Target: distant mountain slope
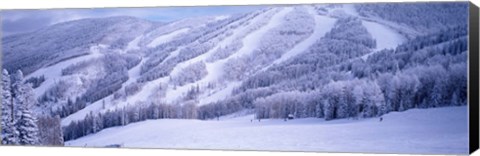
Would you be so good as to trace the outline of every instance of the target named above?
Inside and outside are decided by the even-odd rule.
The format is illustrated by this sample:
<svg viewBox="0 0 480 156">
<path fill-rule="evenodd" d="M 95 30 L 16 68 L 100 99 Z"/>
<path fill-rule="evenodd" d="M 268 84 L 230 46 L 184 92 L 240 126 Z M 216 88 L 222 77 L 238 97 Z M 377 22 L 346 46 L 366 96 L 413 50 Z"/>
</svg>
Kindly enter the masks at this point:
<svg viewBox="0 0 480 156">
<path fill-rule="evenodd" d="M 358 11 L 360 15 L 393 27 L 397 27 L 405 35 L 410 38 L 416 35 L 424 35 L 444 29 L 466 25 L 468 20 L 468 10 L 468 3 L 442 2 L 431 2 L 427 3 L 417 3 L 413 5 L 408 3 L 389 3 L 361 4 L 355 5 L 356 10 Z M 410 30 L 414 30 L 416 34 L 406 31 L 397 26 L 404 26 L 409 27 Z"/>
<path fill-rule="evenodd" d="M 106 18 L 101 18 L 83 19 L 57 24 L 29 33 L 10 36 L 6 37 L 2 40 L 3 62 L 4 68 L 11 70 L 16 70 L 21 69 L 26 75 L 38 69 L 70 58 L 87 54 L 91 45 L 102 44 L 108 45 L 113 48 L 122 48 L 136 36 L 144 33 L 152 27 L 159 24 L 132 17 L 108 17 Z"/>
</svg>

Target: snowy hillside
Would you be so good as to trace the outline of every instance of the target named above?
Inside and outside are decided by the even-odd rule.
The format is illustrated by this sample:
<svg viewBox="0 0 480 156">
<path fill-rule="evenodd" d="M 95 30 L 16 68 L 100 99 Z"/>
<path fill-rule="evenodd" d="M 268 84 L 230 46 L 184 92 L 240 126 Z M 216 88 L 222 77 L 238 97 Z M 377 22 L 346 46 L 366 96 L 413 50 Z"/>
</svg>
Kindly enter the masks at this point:
<svg viewBox="0 0 480 156">
<path fill-rule="evenodd" d="M 172 119 L 150 120 L 125 126 L 106 129 L 95 134 L 83 137 L 72 141 L 66 142 L 66 146 L 95 147 L 101 147 L 114 144 L 120 144 L 124 147 L 145 148 L 210 149 L 251 150 L 296 151 L 331 151 L 354 152 L 393 153 L 438 154 L 466 154 L 468 149 L 467 112 L 467 107 L 449 107 L 424 110 L 416 109 L 403 112 L 384 115 L 381 123 L 378 118 L 354 120 L 345 119 L 327 122 L 322 119 L 308 118 L 285 121 L 272 119 L 250 122 L 254 117 L 250 115 L 243 117 L 233 118 L 219 121 L 213 120 L 202 121 L 198 120 L 184 120 Z"/>
<path fill-rule="evenodd" d="M 4 77 L 13 79 L 5 97 L 16 98 L 19 84 L 27 84 L 28 99 L 35 115 L 45 117 L 46 123 L 53 120 L 62 127 L 63 139 L 73 146 L 102 146 L 112 144 L 123 144 L 128 147 L 142 147 L 234 149 L 290 150 L 311 151 L 359 151 L 434 153 L 462 153 L 466 137 L 466 120 L 463 115 L 467 102 L 467 23 L 462 20 L 466 15 L 466 2 L 453 5 L 431 4 L 408 4 L 404 5 L 376 4 L 289 5 L 264 7 L 250 12 L 210 16 L 189 17 L 165 23 L 124 16 L 84 19 L 60 23 L 28 33 L 8 36 L 2 39 Z M 298 119 L 286 122 L 282 120 L 290 117 Z M 263 122 L 249 122 L 252 117 Z M 394 142 L 397 140 L 408 140 L 411 142 Z M 377 122 L 380 115 L 385 121 Z M 193 127 L 199 132 L 189 132 Z M 442 126 L 439 121 L 450 123 Z M 127 133 L 139 134 L 126 137 Z M 435 137 L 452 134 L 451 137 Z M 254 141 L 259 138 L 266 142 Z"/>
</svg>

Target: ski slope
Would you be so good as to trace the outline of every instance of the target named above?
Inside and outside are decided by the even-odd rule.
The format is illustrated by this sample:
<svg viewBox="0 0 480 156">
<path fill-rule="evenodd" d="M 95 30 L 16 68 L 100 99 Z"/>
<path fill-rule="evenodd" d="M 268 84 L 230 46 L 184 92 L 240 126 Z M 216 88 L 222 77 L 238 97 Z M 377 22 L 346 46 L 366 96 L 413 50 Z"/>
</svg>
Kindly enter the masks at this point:
<svg viewBox="0 0 480 156">
<path fill-rule="evenodd" d="M 366 27 L 368 32 L 371 34 L 374 39 L 376 39 L 377 46 L 374 50 L 376 51 L 384 49 L 393 49 L 402 43 L 407 40 L 403 37 L 403 36 L 391 29 L 383 25 L 379 24 L 375 22 L 366 21 L 362 21 L 362 24 Z"/>
<path fill-rule="evenodd" d="M 82 120 L 85 116 L 91 112 L 94 113 L 102 112 L 108 110 L 113 110 L 127 106 L 131 105 L 135 105 L 139 102 L 145 102 L 153 96 L 156 91 L 161 84 L 167 84 L 169 80 L 169 77 L 164 77 L 152 81 L 146 82 L 143 86 L 139 92 L 132 96 L 128 96 L 125 101 L 121 99 L 114 101 L 113 99 L 113 95 L 110 95 L 89 105 L 83 109 L 76 112 L 64 118 L 63 118 L 61 122 L 62 126 L 66 126 L 73 121 Z M 162 98 L 161 100 L 171 102 L 175 100 L 184 93 L 188 91 L 189 87 L 194 84 L 190 84 L 178 88 L 173 91 L 172 87 L 168 88 L 166 98 Z M 210 50 L 209 52 L 185 61 L 175 65 L 174 69 L 172 70 L 171 75 L 175 75 L 181 69 L 192 63 L 198 61 L 202 61 L 210 55 L 214 50 Z M 121 90 L 127 85 L 135 82 L 140 76 L 140 72 L 141 66 L 148 58 L 142 58 L 142 62 L 128 71 L 129 76 L 129 80 L 123 84 Z M 177 35 L 179 35 L 174 33 L 185 33 L 182 31 L 188 31 L 190 28 L 183 28 L 160 36 L 149 44 L 155 43 L 171 41 Z M 179 54 L 179 52 L 185 47 L 179 47 L 168 56 L 165 60 L 171 59 L 172 58 Z M 135 39 L 129 43 L 128 49 L 133 49 L 136 45 L 138 46 L 138 39 Z M 209 71 L 209 75 L 213 75 L 216 74 L 212 71 Z M 226 44 L 231 42 L 231 38 L 229 41 L 221 44 Z M 105 107 L 103 102 L 105 99 Z"/>
<path fill-rule="evenodd" d="M 315 26 L 314 31 L 310 37 L 309 37 L 284 54 L 278 59 L 274 61 L 271 65 L 280 63 L 294 57 L 303 52 L 306 50 L 318 40 L 322 37 L 328 32 L 332 29 L 336 21 L 336 19 L 325 16 L 320 15 L 316 15 L 316 14 L 315 10 L 311 7 L 307 7 L 306 9 L 307 9 L 310 15 L 314 16 L 315 22 Z M 269 66 L 268 65 L 267 68 L 263 68 L 267 70 Z"/>
<path fill-rule="evenodd" d="M 130 42 L 128 44 L 126 50 L 125 48 L 125 52 L 127 52 L 131 50 L 136 50 L 140 49 L 139 44 L 139 43 L 144 36 L 142 35 L 141 35 L 137 37 Z"/>
<path fill-rule="evenodd" d="M 150 43 L 146 46 L 152 48 L 157 46 L 168 41 L 169 41 L 175 37 L 184 33 L 188 32 L 191 29 L 189 28 L 181 28 L 183 29 L 176 30 L 172 32 L 168 33 L 164 35 L 162 35 L 156 38 Z"/>
<path fill-rule="evenodd" d="M 228 57 L 224 59 L 216 61 L 212 63 L 206 63 L 207 75 L 203 78 L 195 83 L 191 83 L 178 87 L 177 86 L 175 90 L 171 87 L 167 90 L 166 95 L 165 102 L 169 103 L 173 102 L 183 95 L 193 86 L 197 84 L 206 85 L 210 82 L 215 82 L 223 76 L 223 66 L 229 59 L 244 55 L 248 55 L 254 51 L 258 46 L 258 44 L 262 36 L 270 30 L 280 25 L 283 21 L 284 16 L 289 12 L 293 10 L 293 8 L 283 8 L 271 18 L 267 25 L 263 26 L 257 30 L 252 32 L 246 36 L 242 41 L 244 46 L 235 53 Z M 193 63 L 205 60 L 216 51 L 216 49 L 222 46 L 228 45 L 234 39 L 241 34 L 245 32 L 248 26 L 241 27 L 234 30 L 233 34 L 218 44 L 213 48 L 209 51 L 204 54 L 197 57 L 184 62 L 180 64 L 173 70 L 171 75 L 176 75 L 181 68 Z M 214 96 L 206 97 L 209 100 L 201 100 L 200 105 L 204 104 L 207 102 L 212 102 L 228 96 L 233 88 L 239 82 L 232 82 L 221 91 L 217 92 Z M 250 23 L 255 23 L 264 18 L 261 17 L 266 16 L 267 12 L 259 17 L 254 18 Z M 272 13 L 278 10 L 270 10 Z"/>
<path fill-rule="evenodd" d="M 376 41 L 376 48 L 372 50 L 375 52 L 369 53 L 361 57 L 365 61 L 370 55 L 374 54 L 374 53 L 384 49 L 394 49 L 399 45 L 405 42 L 406 38 L 401 35 L 397 32 L 383 25 L 377 23 L 364 20 L 361 22 Z"/>
<path fill-rule="evenodd" d="M 468 154 L 468 141 L 467 106 L 449 107 L 426 109 L 414 109 L 403 112 L 395 112 L 384 115 L 381 123 L 378 118 L 354 120 L 345 119 L 329 121 L 316 118 L 309 118 L 286 121 L 274 119 L 250 122 L 254 115 L 248 115 L 232 118 L 228 116 L 219 120 L 193 120 L 171 119 L 151 120 L 103 130 L 95 134 L 83 137 L 76 140 L 66 142 L 65 146 L 76 146 L 99 147 L 114 144 L 121 144 L 125 147 L 136 148 L 164 148 L 252 150 L 299 151 L 324 151 L 392 153 L 435 154 Z"/>
<path fill-rule="evenodd" d="M 44 94 L 46 90 L 53 86 L 54 84 L 63 79 L 62 74 L 62 70 L 67 67 L 74 64 L 84 61 L 91 60 L 97 58 L 98 58 L 103 55 L 100 51 L 107 46 L 105 45 L 97 45 L 99 46 L 94 46 L 90 47 L 90 53 L 87 55 L 82 56 L 66 60 L 44 68 L 42 68 L 26 76 L 25 79 L 26 80 L 32 77 L 39 77 L 43 75 L 45 77 L 45 81 L 38 87 L 34 89 L 34 91 L 35 95 L 40 96 Z"/>
<path fill-rule="evenodd" d="M 394 49 L 399 45 L 405 42 L 407 39 L 396 31 L 382 24 L 380 24 L 371 20 L 367 20 L 359 15 L 355 8 L 352 4 L 345 4 L 340 8 L 334 10 L 340 10 L 344 13 L 350 16 L 358 17 L 362 20 L 362 24 L 372 36 L 376 41 L 376 48 L 371 50 L 373 50 L 373 52 L 360 57 L 364 60 L 366 60 L 370 55 L 374 54 L 374 53 L 384 49 Z"/>
</svg>

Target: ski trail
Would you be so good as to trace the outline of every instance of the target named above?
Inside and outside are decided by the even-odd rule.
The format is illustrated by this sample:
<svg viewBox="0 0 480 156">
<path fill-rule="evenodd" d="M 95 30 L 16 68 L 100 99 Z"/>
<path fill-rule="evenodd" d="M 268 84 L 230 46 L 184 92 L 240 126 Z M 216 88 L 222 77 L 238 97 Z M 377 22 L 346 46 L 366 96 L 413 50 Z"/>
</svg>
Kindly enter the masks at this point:
<svg viewBox="0 0 480 156">
<path fill-rule="evenodd" d="M 34 94 L 38 97 L 44 94 L 46 90 L 47 90 L 60 80 L 62 80 L 62 70 L 67 67 L 74 64 L 84 61 L 90 60 L 93 59 L 98 58 L 103 55 L 100 53 L 100 49 L 105 47 L 105 45 L 97 45 L 99 46 L 94 46 L 90 47 L 90 54 L 87 55 L 74 58 L 64 61 L 55 64 L 44 68 L 42 68 L 26 76 L 25 79 L 26 80 L 32 77 L 38 77 L 43 75 L 45 77 L 45 81 L 38 87 L 34 89 Z"/>
<path fill-rule="evenodd" d="M 145 35 L 141 35 L 137 37 L 130 42 L 128 43 L 127 48 L 123 51 L 126 52 L 127 52 L 131 50 L 136 50 L 140 49 L 139 44 L 139 43 L 142 39 L 144 36 Z"/>
<path fill-rule="evenodd" d="M 89 105 L 83 109 L 76 112 L 64 118 L 61 122 L 62 126 L 70 125 L 70 122 L 83 119 L 85 116 L 91 112 L 96 113 L 108 110 L 112 110 L 130 105 L 131 104 L 135 104 L 138 102 L 144 101 L 158 88 L 160 84 L 168 83 L 170 77 L 164 77 L 152 81 L 146 82 L 142 85 L 142 88 L 139 92 L 132 96 L 128 96 L 126 100 L 118 100 L 114 101 L 113 96 L 114 95 L 110 95 Z M 122 89 L 127 85 L 135 82 L 140 75 L 139 74 L 142 63 L 138 63 L 140 64 L 128 71 L 130 79 L 126 83 L 122 84 Z M 205 53 L 192 59 L 177 64 L 172 71 L 171 74 L 172 76 L 176 72 L 182 67 L 186 66 L 189 62 L 198 61 L 206 59 L 210 52 Z M 170 59 L 176 56 L 183 47 L 179 47 L 168 56 L 165 60 Z M 143 58 L 142 62 L 147 60 L 149 58 Z M 131 43 L 131 44 L 133 48 L 135 43 Z M 213 48 L 209 51 L 212 51 L 216 48 Z M 105 109 L 104 106 L 103 101 L 105 101 Z M 134 40 L 130 42 L 137 42 Z"/>
<path fill-rule="evenodd" d="M 310 14 L 310 15 L 314 16 L 315 22 L 315 26 L 314 31 L 310 37 L 309 37 L 300 43 L 296 45 L 290 50 L 285 53 L 278 59 L 268 66 L 262 69 L 262 71 L 267 69 L 273 65 L 276 64 L 280 64 L 280 63 L 285 61 L 298 55 L 305 51 L 318 40 L 322 37 L 328 32 L 332 29 L 336 21 L 336 19 L 321 15 L 316 15 L 315 10 L 311 7 L 307 7 L 307 9 Z"/>
<path fill-rule="evenodd" d="M 372 35 L 373 39 L 377 40 L 376 41 L 376 48 L 371 50 L 373 50 L 373 52 L 361 56 L 361 59 L 365 60 L 371 55 L 383 49 L 393 49 L 402 43 L 406 41 L 405 37 L 386 25 L 380 24 L 378 22 L 374 22 L 360 16 L 356 10 L 353 4 L 344 4 L 340 10 L 341 10 L 346 14 L 350 15 L 351 16 L 357 17 L 362 20 L 362 25 L 367 29 L 368 33 Z"/>
<path fill-rule="evenodd" d="M 262 36 L 269 31 L 269 30 L 278 26 L 283 22 L 283 17 L 288 13 L 294 9 L 289 7 L 288 8 L 284 8 L 274 15 L 273 16 L 268 24 L 249 34 L 242 40 L 244 46 L 235 53 L 224 59 L 216 61 L 212 63 L 206 63 L 206 68 L 208 73 L 207 76 L 196 82 L 187 84 L 183 86 L 177 87 L 174 91 L 170 87 L 166 94 L 165 102 L 173 102 L 187 92 L 189 88 L 197 84 L 202 86 L 206 85 L 210 82 L 214 82 L 223 76 L 223 66 L 229 59 L 237 57 L 244 55 L 248 55 L 255 50 Z M 224 88 L 217 91 L 209 96 L 201 98 L 199 106 L 207 102 L 211 102 L 230 94 L 232 89 L 240 84 L 239 82 L 231 82 L 225 86 L 223 86 Z M 202 57 L 198 57 L 194 60 L 199 61 L 206 59 L 209 56 L 214 53 L 217 47 L 213 49 Z M 229 43 L 233 39 L 235 39 L 235 36 L 243 30 L 239 29 L 232 36 L 225 40 L 224 39 L 225 43 Z M 255 17 L 251 23 L 255 23 L 257 19 L 258 20 L 262 19 L 262 17 Z M 193 59 L 191 63 L 194 63 Z M 205 101 L 204 98 L 208 98 Z M 244 28 L 249 26 L 245 26 Z"/>
<path fill-rule="evenodd" d="M 214 82 L 223 75 L 222 68 L 225 61 L 218 60 L 210 63 L 206 62 L 207 75 L 205 77 L 198 81 L 180 86 L 175 89 L 174 90 L 171 86 L 166 93 L 165 103 L 172 102 L 179 98 L 193 86 L 197 85 L 204 86 L 211 82 Z M 200 56 L 183 63 L 179 65 L 181 67 L 179 69 L 188 65 L 189 64 L 194 63 L 200 61 L 204 61 L 208 58 L 213 54 L 214 54 L 219 47 L 227 45 L 230 43 L 245 31 L 251 25 L 261 20 L 269 13 L 264 13 L 256 17 L 251 20 L 250 24 L 240 27 L 234 30 L 233 34 L 222 41 L 216 45 L 216 46 L 206 53 Z M 174 70 L 171 75 L 177 74 L 180 71 Z M 249 35 L 256 33 L 257 29 L 256 31 L 250 33 Z M 271 12 L 276 10 L 268 10 Z M 267 25 L 260 28 L 261 29 Z"/>
<path fill-rule="evenodd" d="M 225 63 L 229 61 L 230 59 L 234 59 L 242 56 L 249 55 L 258 47 L 258 44 L 263 36 L 270 30 L 281 25 L 283 21 L 283 19 L 289 12 L 293 11 L 293 7 L 286 7 L 281 10 L 273 16 L 268 24 L 246 36 L 242 41 L 244 46 L 235 53 L 224 59 L 217 61 L 219 62 L 210 67 L 210 70 L 223 71 L 223 67 Z M 232 90 L 241 84 L 240 80 L 227 83 L 225 87 L 219 90 L 214 92 L 211 94 L 201 98 L 199 105 L 203 105 L 212 102 L 220 100 L 231 94 Z"/>
<path fill-rule="evenodd" d="M 362 20 L 362 24 L 372 36 L 376 41 L 376 48 L 372 50 L 375 51 L 370 53 L 369 53 L 361 57 L 364 61 L 365 60 L 371 55 L 381 50 L 386 49 L 393 49 L 395 48 L 402 43 L 406 41 L 406 38 L 399 34 L 395 31 L 383 25 L 373 22 Z"/>
<path fill-rule="evenodd" d="M 268 24 L 251 34 L 247 36 L 242 40 L 244 45 L 239 51 L 233 54 L 226 59 L 227 60 L 233 58 L 239 57 L 245 55 L 250 55 L 257 48 L 258 42 L 260 42 L 261 37 L 265 34 L 271 29 L 281 25 L 282 21 L 286 14 L 293 10 L 293 8 L 291 7 L 288 7 L 284 8 L 279 12 L 275 15 L 274 15 Z"/>
</svg>

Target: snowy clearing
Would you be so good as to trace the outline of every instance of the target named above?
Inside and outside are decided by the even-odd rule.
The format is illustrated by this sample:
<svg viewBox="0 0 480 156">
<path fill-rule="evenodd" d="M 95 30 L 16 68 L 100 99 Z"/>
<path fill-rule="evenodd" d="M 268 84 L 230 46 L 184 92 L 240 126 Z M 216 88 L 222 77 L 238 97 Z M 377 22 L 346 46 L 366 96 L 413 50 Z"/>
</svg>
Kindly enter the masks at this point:
<svg viewBox="0 0 480 156">
<path fill-rule="evenodd" d="M 363 20 L 362 23 L 368 31 L 376 41 L 376 47 L 373 52 L 362 56 L 362 59 L 365 60 L 371 55 L 374 53 L 384 49 L 395 49 L 397 46 L 406 41 L 406 38 L 401 35 L 395 31 L 383 25 L 373 22 Z"/>
<path fill-rule="evenodd" d="M 215 120 L 202 121 L 198 120 L 164 119 L 160 120 L 151 120 L 132 124 L 122 127 L 116 127 L 103 130 L 98 133 L 67 142 L 65 146 L 85 146 L 100 147 L 112 144 L 121 144 L 125 147 L 144 148 L 166 148 L 252 150 L 301 151 L 331 151 L 354 152 L 399 153 L 432 154 L 467 154 L 468 147 L 467 106 L 460 107 L 450 107 L 426 109 L 414 109 L 403 112 L 395 112 L 384 115 L 381 123 L 378 118 L 354 120 L 345 119 L 329 121 L 316 118 L 297 119 L 286 122 L 282 120 L 266 120 L 250 122 L 254 115 L 248 115 L 236 118 L 227 118 L 219 121 Z"/>
<path fill-rule="evenodd" d="M 377 45 L 375 51 L 385 49 L 393 49 L 406 40 L 404 37 L 395 31 L 383 25 L 373 22 L 366 21 L 362 21 L 362 23 L 367 29 L 367 30 L 372 36 L 376 41 Z"/>
</svg>

